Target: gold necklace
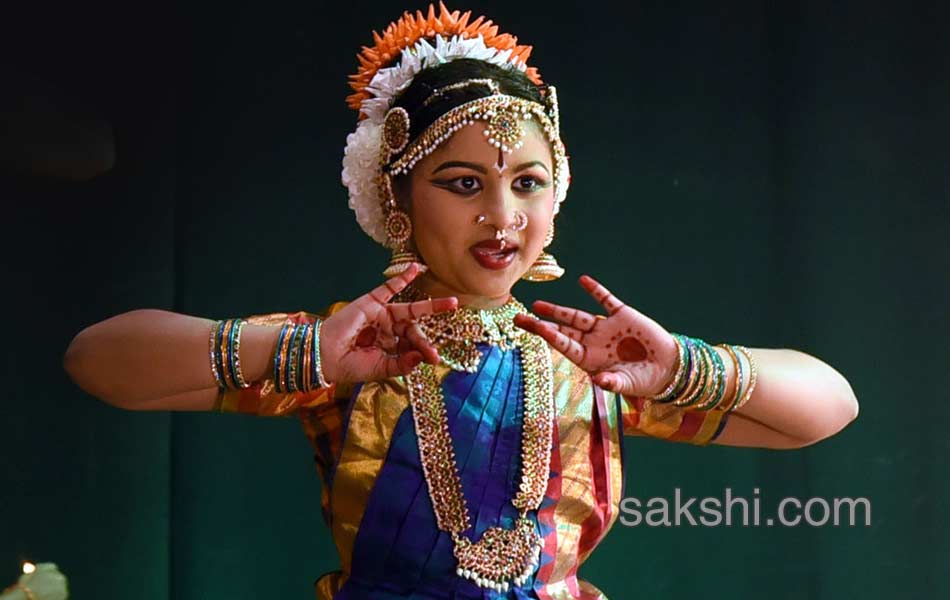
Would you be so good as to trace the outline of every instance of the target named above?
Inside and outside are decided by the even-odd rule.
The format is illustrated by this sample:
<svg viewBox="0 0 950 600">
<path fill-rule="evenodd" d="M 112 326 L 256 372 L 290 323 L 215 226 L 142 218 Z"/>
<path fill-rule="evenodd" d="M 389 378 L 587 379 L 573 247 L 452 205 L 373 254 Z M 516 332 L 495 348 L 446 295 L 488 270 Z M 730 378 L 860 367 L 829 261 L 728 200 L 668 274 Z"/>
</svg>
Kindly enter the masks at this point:
<svg viewBox="0 0 950 600">
<path fill-rule="evenodd" d="M 514 326 L 513 315 L 528 311 L 514 298 L 501 307 L 487 310 L 461 308 L 453 312 L 424 317 L 419 320 L 420 328 L 438 348 L 444 362 L 454 369 L 475 372 L 482 356 L 475 345 L 480 342 L 496 345 L 504 349 L 519 348 L 524 384 L 524 401 L 521 458 L 521 483 L 512 503 L 519 512 L 514 528 L 490 527 L 476 543 L 462 535 L 471 525 L 453 449 L 441 383 L 432 365 L 422 363 L 406 377 L 420 453 L 420 458 L 439 529 L 451 534 L 458 564 L 456 574 L 473 581 L 476 585 L 502 592 L 507 591 L 511 582 L 520 587 L 537 567 L 543 543 L 527 513 L 538 508 L 544 496 L 549 474 L 554 412 L 552 367 L 550 351 L 545 341 Z M 419 293 L 409 292 L 408 299 Z"/>
</svg>

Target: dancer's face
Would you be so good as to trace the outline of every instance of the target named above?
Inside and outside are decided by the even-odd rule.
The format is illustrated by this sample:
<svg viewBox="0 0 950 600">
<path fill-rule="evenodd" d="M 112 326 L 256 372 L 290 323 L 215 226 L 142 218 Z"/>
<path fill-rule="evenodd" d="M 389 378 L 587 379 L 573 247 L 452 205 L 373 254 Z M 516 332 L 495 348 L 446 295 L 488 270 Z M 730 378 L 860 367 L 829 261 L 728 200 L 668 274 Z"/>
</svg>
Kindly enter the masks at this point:
<svg viewBox="0 0 950 600">
<path fill-rule="evenodd" d="M 417 163 L 408 176 L 409 207 L 415 246 L 429 269 L 417 284 L 432 296 L 456 295 L 462 304 L 493 306 L 506 301 L 513 286 L 542 252 L 543 243 L 553 219 L 554 199 L 553 161 L 550 145 L 534 121 L 525 123 L 527 134 L 522 147 L 510 153 L 503 153 L 486 142 L 485 124 L 479 121 L 458 131 L 436 150 Z M 498 230 L 507 231 L 506 249 L 492 248 Z"/>
</svg>

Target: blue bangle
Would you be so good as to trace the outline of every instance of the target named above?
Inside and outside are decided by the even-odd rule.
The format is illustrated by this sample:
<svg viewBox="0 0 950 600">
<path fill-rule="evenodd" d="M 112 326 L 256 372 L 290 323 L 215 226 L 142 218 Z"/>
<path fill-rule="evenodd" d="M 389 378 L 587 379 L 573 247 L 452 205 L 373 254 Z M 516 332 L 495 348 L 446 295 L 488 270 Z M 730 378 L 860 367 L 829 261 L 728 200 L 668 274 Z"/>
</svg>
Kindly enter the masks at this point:
<svg viewBox="0 0 950 600">
<path fill-rule="evenodd" d="M 283 325 L 279 334 L 275 350 L 274 365 L 274 372 L 273 376 L 275 391 L 280 392 L 285 392 L 284 388 L 282 384 L 281 367 L 281 354 L 284 341 L 289 328 L 292 325 L 288 323 Z"/>
</svg>

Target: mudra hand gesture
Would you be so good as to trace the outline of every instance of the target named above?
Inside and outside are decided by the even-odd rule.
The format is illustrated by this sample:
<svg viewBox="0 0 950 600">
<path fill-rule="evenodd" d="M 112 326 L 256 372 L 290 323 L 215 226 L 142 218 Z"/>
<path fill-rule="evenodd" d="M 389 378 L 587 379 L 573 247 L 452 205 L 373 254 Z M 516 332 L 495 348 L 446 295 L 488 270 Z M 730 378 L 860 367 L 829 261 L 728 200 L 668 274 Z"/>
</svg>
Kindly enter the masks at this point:
<svg viewBox="0 0 950 600">
<path fill-rule="evenodd" d="M 436 365 L 440 360 L 437 350 L 423 334 L 416 320 L 423 316 L 457 309 L 458 302 L 455 297 L 439 298 L 408 303 L 389 303 L 392 298 L 406 287 L 421 271 L 414 263 L 404 272 L 357 299 L 324 321 L 320 335 L 320 351 L 323 374 L 328 382 L 337 383 L 377 380 L 410 373 L 422 360 Z"/>
<path fill-rule="evenodd" d="M 590 373 L 594 383 L 607 390 L 633 397 L 649 397 L 660 393 L 672 381 L 678 360 L 678 351 L 673 336 L 654 321 L 621 301 L 593 278 L 585 275 L 579 279 L 580 285 L 605 308 L 608 314 L 606 318 L 577 309 L 540 301 L 533 303 L 534 312 L 555 322 L 544 321 L 524 315 L 516 316 L 515 324 L 541 337 L 581 368 Z"/>
</svg>

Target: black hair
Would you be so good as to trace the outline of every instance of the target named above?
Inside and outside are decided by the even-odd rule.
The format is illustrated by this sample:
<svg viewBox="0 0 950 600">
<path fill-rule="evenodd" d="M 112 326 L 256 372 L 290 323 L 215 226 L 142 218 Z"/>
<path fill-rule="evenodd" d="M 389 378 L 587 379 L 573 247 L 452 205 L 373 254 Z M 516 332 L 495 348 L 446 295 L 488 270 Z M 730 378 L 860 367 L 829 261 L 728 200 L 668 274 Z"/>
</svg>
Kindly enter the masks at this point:
<svg viewBox="0 0 950 600">
<path fill-rule="evenodd" d="M 485 85 L 472 85 L 445 92 L 427 105 L 422 106 L 435 90 L 463 81 L 473 79 L 490 79 L 496 82 L 501 93 L 522 98 L 543 104 L 541 90 L 521 71 L 515 68 L 507 68 L 476 59 L 457 59 L 437 66 L 425 69 L 416 75 L 409 87 L 396 99 L 394 105 L 404 108 L 409 115 L 410 125 L 410 139 L 414 140 L 442 115 L 461 104 L 492 94 L 490 88 Z"/>
</svg>

